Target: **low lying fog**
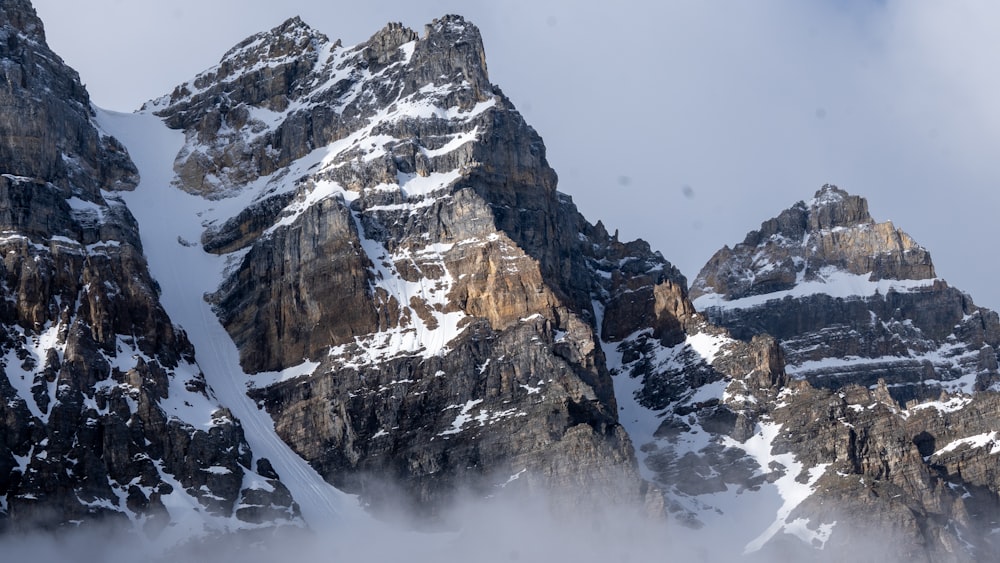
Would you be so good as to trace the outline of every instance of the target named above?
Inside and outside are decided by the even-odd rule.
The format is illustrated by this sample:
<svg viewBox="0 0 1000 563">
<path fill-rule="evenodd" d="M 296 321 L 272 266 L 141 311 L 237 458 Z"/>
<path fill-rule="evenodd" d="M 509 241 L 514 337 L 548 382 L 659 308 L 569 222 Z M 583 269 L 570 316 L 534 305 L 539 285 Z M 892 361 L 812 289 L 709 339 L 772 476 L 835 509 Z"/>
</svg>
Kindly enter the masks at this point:
<svg viewBox="0 0 1000 563">
<path fill-rule="evenodd" d="M 154 553 L 149 544 L 125 528 L 99 527 L 55 534 L 11 535 L 0 540 L 0 552 L 4 561 L 73 562 L 77 563 L 108 562 L 210 561 L 214 563 L 261 563 L 271 561 L 347 561 L 353 563 L 383 563 L 392 561 L 450 563 L 548 562 L 599 563 L 634 563 L 652 561 L 712 562 L 717 561 L 763 561 L 842 560 L 834 554 L 810 549 L 793 537 L 776 538 L 778 547 L 765 548 L 766 553 L 743 555 L 743 545 L 735 545 L 733 529 L 688 528 L 674 520 L 643 517 L 641 509 L 609 508 L 556 515 L 545 498 L 534 495 L 529 498 L 479 499 L 459 503 L 443 517 L 449 531 L 432 533 L 411 531 L 421 523 L 396 513 L 386 520 L 354 518 L 329 528 L 312 531 L 294 529 L 258 535 L 237 534 L 194 542 L 166 553 Z M 864 548 L 853 541 L 852 560 L 888 562 L 885 542 Z M 765 528 L 775 515 L 760 510 L 759 521 L 745 524 Z"/>
</svg>

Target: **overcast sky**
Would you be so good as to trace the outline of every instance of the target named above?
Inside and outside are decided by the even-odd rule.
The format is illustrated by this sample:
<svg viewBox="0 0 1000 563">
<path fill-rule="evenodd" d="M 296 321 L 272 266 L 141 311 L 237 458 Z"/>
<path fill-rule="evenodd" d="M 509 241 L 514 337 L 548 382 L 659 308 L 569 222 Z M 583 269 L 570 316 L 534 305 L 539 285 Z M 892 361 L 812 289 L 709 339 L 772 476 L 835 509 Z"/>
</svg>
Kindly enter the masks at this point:
<svg viewBox="0 0 1000 563">
<path fill-rule="evenodd" d="M 747 231 L 829 182 L 866 197 L 876 220 L 891 219 L 931 251 L 939 276 L 970 293 L 979 304 L 1000 310 L 995 215 L 1000 206 L 1000 73 L 997 66 L 1000 3 L 988 1 L 858 0 L 715 2 L 524 0 L 505 1 L 435 0 L 88 0 L 34 0 L 52 48 L 80 73 L 97 106 L 128 112 L 213 64 L 236 42 L 294 15 L 346 45 L 363 41 L 389 21 L 399 21 L 421 32 L 424 24 L 445 13 L 460 13 L 481 27 L 491 76 L 543 137 L 563 192 L 571 194 L 587 218 L 620 229 L 622 238 L 645 238 L 692 279 L 716 249 L 742 241 Z"/>
</svg>

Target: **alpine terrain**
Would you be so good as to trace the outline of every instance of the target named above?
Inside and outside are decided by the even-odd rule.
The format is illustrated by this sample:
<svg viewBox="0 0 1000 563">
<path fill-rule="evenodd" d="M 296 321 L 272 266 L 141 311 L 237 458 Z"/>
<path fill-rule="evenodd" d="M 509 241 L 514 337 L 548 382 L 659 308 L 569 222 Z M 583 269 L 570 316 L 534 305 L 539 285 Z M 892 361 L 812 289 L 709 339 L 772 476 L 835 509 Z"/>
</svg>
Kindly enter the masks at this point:
<svg viewBox="0 0 1000 563">
<path fill-rule="evenodd" d="M 237 44 L 213 66 L 129 115 L 94 107 L 77 74 L 47 47 L 43 27 L 28 0 L 3 0 L 0 4 L 0 281 L 0 538 L 38 531 L 117 530 L 156 557 L 231 537 L 251 551 L 277 535 L 301 536 L 402 515 L 411 529 L 455 529 L 451 510 L 463 500 L 534 499 L 556 519 L 627 513 L 705 557 L 825 559 L 995 560 L 1000 554 L 998 436 L 1000 319 L 937 277 L 928 252 L 893 225 L 872 220 L 865 200 L 829 185 L 767 222 L 736 246 L 718 251 L 692 283 L 643 240 L 626 242 L 582 217 L 548 165 L 542 140 L 489 77 L 478 28 L 458 15 L 443 16 L 419 32 L 391 23 L 360 45 L 345 46 L 294 18 Z M 586 535 L 622 534 L 595 522 Z"/>
</svg>

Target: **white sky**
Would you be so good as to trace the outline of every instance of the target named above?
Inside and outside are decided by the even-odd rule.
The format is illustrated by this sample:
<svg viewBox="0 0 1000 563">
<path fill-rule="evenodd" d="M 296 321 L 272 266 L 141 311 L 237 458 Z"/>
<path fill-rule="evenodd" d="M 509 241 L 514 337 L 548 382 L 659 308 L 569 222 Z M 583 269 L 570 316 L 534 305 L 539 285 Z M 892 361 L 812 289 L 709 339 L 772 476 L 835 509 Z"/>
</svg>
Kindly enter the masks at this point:
<svg viewBox="0 0 1000 563">
<path fill-rule="evenodd" d="M 645 238 L 692 279 L 716 249 L 742 241 L 745 233 L 828 182 L 865 197 L 876 220 L 891 219 L 931 251 L 939 276 L 970 293 L 979 304 L 1000 310 L 999 266 L 994 253 L 1000 178 L 1000 77 L 996 63 L 1000 4 L 991 1 L 855 0 L 724 2 L 620 0 L 610 3 L 551 0 L 474 1 L 466 0 L 89 0 L 33 0 L 54 50 L 79 71 L 97 106 L 129 111 L 215 63 L 229 47 L 252 33 L 271 28 L 293 14 L 346 45 L 363 41 L 389 21 L 399 21 L 421 32 L 424 24 L 445 13 L 460 13 L 481 27 L 491 76 L 543 137 L 563 192 L 571 194 L 587 218 L 620 229 L 622 238 Z"/>
</svg>

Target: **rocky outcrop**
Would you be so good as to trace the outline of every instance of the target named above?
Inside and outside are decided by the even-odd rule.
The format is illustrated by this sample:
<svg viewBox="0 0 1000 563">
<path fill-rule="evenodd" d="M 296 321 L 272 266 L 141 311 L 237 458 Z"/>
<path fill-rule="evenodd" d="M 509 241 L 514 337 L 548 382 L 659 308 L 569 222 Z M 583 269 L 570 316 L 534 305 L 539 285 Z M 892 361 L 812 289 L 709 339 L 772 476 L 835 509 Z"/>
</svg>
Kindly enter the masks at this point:
<svg viewBox="0 0 1000 563">
<path fill-rule="evenodd" d="M 97 128 L 88 96 L 76 75 L 46 45 L 42 25 L 28 1 L 11 1 L 0 5 L 0 164 L 0 248 L 4 257 L 0 267 L 0 366 L 0 527 L 9 531 L 86 526 L 104 520 L 131 522 L 148 537 L 177 541 L 169 506 L 190 502 L 220 529 L 239 522 L 295 522 L 298 510 L 265 461 L 253 457 L 238 422 L 211 395 L 194 360 L 194 349 L 183 332 L 174 327 L 159 303 L 157 287 L 148 272 L 135 220 L 118 195 L 136 186 L 138 174 L 123 145 Z"/>
<path fill-rule="evenodd" d="M 100 130 L 79 79 L 45 45 L 41 26 L 27 2 L 15 0 L 0 7 L 0 106 L 38 119 L 0 119 L 0 244 L 3 248 L 0 342 L 0 526 L 7 530 L 80 526 L 117 518 L 163 546 L 235 530 L 261 533 L 301 521 L 290 488 L 320 492 L 306 476 L 280 474 L 250 446 L 234 411 L 255 424 L 241 387 L 271 416 L 275 433 L 329 482 L 360 497 L 376 514 L 414 513 L 429 528 L 462 493 L 487 498 L 516 490 L 547 498 L 563 514 L 628 505 L 677 520 L 710 543 L 735 544 L 733 555 L 843 560 L 868 538 L 865 555 L 903 555 L 919 561 L 996 560 L 994 531 L 1000 479 L 993 460 L 997 449 L 997 316 L 937 278 L 928 253 L 897 228 L 871 219 L 864 199 L 830 186 L 765 223 L 736 247 L 720 251 L 692 284 L 644 241 L 624 242 L 581 216 L 549 167 L 541 139 L 488 77 L 480 32 L 458 15 L 434 20 L 421 34 L 392 23 L 358 46 L 344 47 L 295 18 L 238 44 L 215 66 L 145 107 L 138 119 L 157 117 L 185 138 L 173 161 L 174 185 L 199 236 L 166 237 L 191 259 L 182 275 L 207 279 L 214 291 L 190 299 L 208 299 L 238 350 L 238 359 L 209 313 L 201 318 L 219 337 L 192 343 L 161 306 L 124 193 L 140 180 L 124 146 Z M 235 379 L 237 400 L 221 405 L 210 386 Z M 273 437 L 268 419 L 251 427 Z"/>
<path fill-rule="evenodd" d="M 713 256 L 692 283 L 692 298 L 696 299 L 704 295 L 716 295 L 727 301 L 793 289 L 799 283 L 826 281 L 832 271 L 867 277 L 868 281 L 889 280 L 929 280 L 936 277 L 929 253 L 903 232 L 889 223 L 876 223 L 869 214 L 866 199 L 850 195 L 835 186 L 826 185 L 807 203 L 801 202 L 762 224 L 760 229 L 749 233 L 743 242 L 732 249 L 725 247 Z"/>
<path fill-rule="evenodd" d="M 831 547 L 847 550 L 852 539 L 873 542 L 887 531 L 897 552 L 919 560 L 939 561 L 988 560 L 996 557 L 998 547 L 992 536 L 992 520 L 997 508 L 996 485 L 989 476 L 995 463 L 985 459 L 991 443 L 978 437 L 988 437 L 992 423 L 984 423 L 983 412 L 996 412 L 997 395 L 959 396 L 899 408 L 883 383 L 872 390 L 850 385 L 837 393 L 801 387 L 774 415 L 785 425 L 803 430 L 779 437 L 779 448 L 795 451 L 806 464 L 825 463 L 831 464 L 817 484 L 819 493 L 796 509 L 799 515 L 814 514 L 821 520 L 843 522 L 846 530 L 839 540 L 831 538 Z M 966 459 L 965 472 L 955 470 L 959 459 Z M 861 518 L 844 518 L 845 514 L 863 514 Z"/>
<path fill-rule="evenodd" d="M 827 185 L 808 203 L 800 203 L 765 223 L 741 244 L 718 252 L 691 285 L 695 305 L 745 343 L 720 343 L 698 380 L 689 380 L 693 393 L 683 385 L 666 385 L 690 358 L 682 344 L 669 352 L 653 349 L 630 354 L 628 343 L 619 346 L 623 372 L 634 374 L 653 357 L 662 362 L 635 395 L 641 401 L 653 391 L 662 401 L 644 405 L 668 413 L 647 446 L 645 462 L 677 511 L 696 525 L 707 520 L 706 505 L 726 512 L 726 492 L 767 489 L 772 482 L 783 501 L 774 524 L 745 546 L 768 557 L 816 557 L 815 548 L 832 561 L 864 545 L 881 554 L 930 561 L 993 560 L 998 550 L 992 534 L 997 495 L 992 461 L 997 394 L 987 390 L 995 379 L 996 313 L 976 307 L 969 298 L 935 277 L 928 253 L 891 225 L 872 222 L 864 200 Z M 754 346 L 773 336 L 781 349 L 759 364 L 773 366 L 751 384 L 745 379 L 747 351 L 726 354 L 727 346 Z M 782 354 L 787 362 L 787 375 L 778 368 Z"/>
<path fill-rule="evenodd" d="M 556 191 L 556 173 L 546 164 L 544 143 L 488 78 L 479 30 L 459 16 L 447 16 L 429 24 L 422 35 L 392 23 L 361 45 L 345 48 L 295 19 L 238 44 L 219 64 L 145 108 L 185 133 L 186 143 L 175 162 L 178 187 L 206 198 L 202 249 L 228 257 L 230 265 L 212 299 L 221 321 L 238 346 L 243 369 L 252 376 L 253 395 L 273 416 L 278 434 L 330 481 L 382 510 L 397 504 L 433 517 L 463 488 L 488 496 L 505 487 L 548 491 L 557 507 L 638 502 L 647 494 L 627 435 L 618 423 L 612 382 L 605 366 L 592 303 L 596 292 L 619 299 L 608 307 L 624 323 L 631 310 L 655 304 L 638 322 L 652 321 L 664 339 L 676 339 L 684 331 L 671 315 L 684 303 L 685 280 L 642 242 L 624 245 L 582 218 L 568 197 Z M 614 280 L 594 282 L 593 261 L 636 262 L 619 270 Z M 209 210 L 214 199 L 236 213 Z M 274 377 L 285 369 L 305 374 L 294 378 Z M 631 290 L 640 301 L 626 305 Z"/>
<path fill-rule="evenodd" d="M 711 321 L 726 327 L 739 339 L 766 332 L 780 340 L 788 359 L 790 372 L 818 386 L 836 388 L 852 383 L 869 386 L 884 378 L 900 403 L 915 398 L 935 398 L 942 388 L 966 390 L 985 389 L 997 381 L 996 348 L 1000 334 L 997 313 L 975 306 L 969 297 L 936 277 L 929 253 L 891 223 L 875 223 L 868 214 L 866 201 L 832 186 L 824 186 L 809 203 L 799 203 L 764 224 L 733 249 L 723 248 L 708 262 L 691 286 L 695 304 Z"/>
</svg>

